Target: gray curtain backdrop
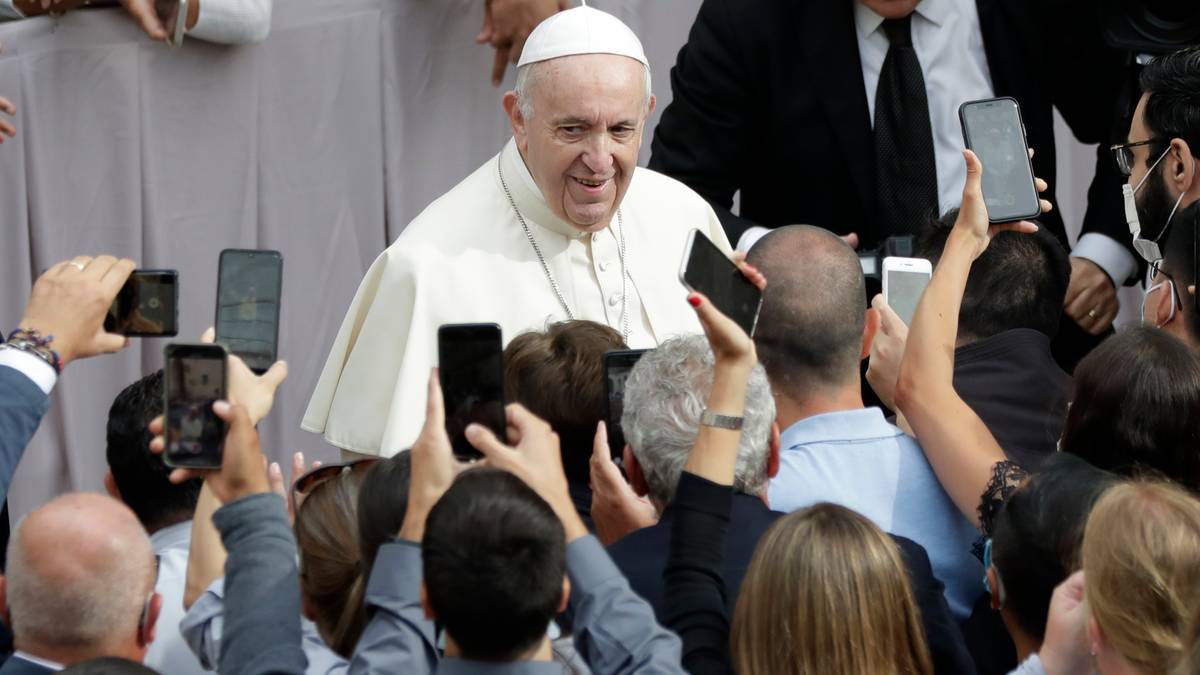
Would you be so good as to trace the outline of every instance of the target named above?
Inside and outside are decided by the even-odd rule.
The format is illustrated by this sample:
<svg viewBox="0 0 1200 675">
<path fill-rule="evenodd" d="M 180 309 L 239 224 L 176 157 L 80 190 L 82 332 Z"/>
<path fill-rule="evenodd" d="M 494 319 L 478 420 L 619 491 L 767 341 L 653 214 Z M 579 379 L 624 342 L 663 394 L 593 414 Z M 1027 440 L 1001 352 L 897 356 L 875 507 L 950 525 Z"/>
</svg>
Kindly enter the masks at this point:
<svg viewBox="0 0 1200 675">
<path fill-rule="evenodd" d="M 260 46 L 228 47 L 188 41 L 180 50 L 149 42 L 120 9 L 80 11 L 61 18 L 42 17 L 0 26 L 0 93 L 16 103 L 18 134 L 0 149 L 0 325 L 11 331 L 39 271 L 76 254 L 104 252 L 133 257 L 144 268 L 175 268 L 180 272 L 180 340 L 193 340 L 213 321 L 218 253 L 226 247 L 278 248 L 285 258 L 280 352 L 292 372 L 260 430 L 267 455 L 284 463 L 296 449 L 328 462 L 338 455 L 320 439 L 299 430 L 299 420 L 349 301 L 369 264 L 420 210 L 496 152 L 510 133 L 498 101 L 504 89 L 489 86 L 492 50 L 472 43 L 482 23 L 483 0 L 276 0 L 270 38 Z M 72 364 L 53 393 L 53 407 L 26 453 L 8 497 L 16 518 L 65 490 L 102 490 L 106 413 L 121 388 L 162 365 L 163 339 L 141 339 L 121 354 Z M 668 74 L 701 0 L 594 0 L 593 5 L 619 15 L 641 36 L 652 64 L 659 113 L 671 100 Z M 1077 204 L 1086 188 L 1087 151 L 1080 149 L 1068 157 L 1083 157 L 1081 190 L 1062 197 Z M 641 159 L 649 158 L 649 130 Z"/>
</svg>

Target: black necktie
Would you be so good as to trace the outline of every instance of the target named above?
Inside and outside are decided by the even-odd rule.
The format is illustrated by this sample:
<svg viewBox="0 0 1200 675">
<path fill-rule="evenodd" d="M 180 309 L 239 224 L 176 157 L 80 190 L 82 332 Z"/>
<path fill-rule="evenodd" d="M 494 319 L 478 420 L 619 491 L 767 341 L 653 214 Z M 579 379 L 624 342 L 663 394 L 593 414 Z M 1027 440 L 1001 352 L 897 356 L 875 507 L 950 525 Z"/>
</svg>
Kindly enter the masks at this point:
<svg viewBox="0 0 1200 675">
<path fill-rule="evenodd" d="M 875 100 L 874 117 L 878 216 L 883 236 L 915 233 L 924 221 L 937 215 L 937 178 L 928 102 L 921 67 L 911 41 L 911 15 L 903 18 L 885 20 L 881 26 L 890 43 L 880 74 Z"/>
</svg>

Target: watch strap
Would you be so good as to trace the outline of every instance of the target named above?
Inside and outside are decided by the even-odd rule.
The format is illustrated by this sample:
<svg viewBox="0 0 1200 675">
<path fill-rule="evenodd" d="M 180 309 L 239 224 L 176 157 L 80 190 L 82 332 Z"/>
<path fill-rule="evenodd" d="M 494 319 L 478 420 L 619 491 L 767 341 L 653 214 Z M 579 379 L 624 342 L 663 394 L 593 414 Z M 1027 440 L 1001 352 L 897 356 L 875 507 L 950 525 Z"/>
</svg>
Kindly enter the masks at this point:
<svg viewBox="0 0 1200 675">
<path fill-rule="evenodd" d="M 721 415 L 705 409 L 701 416 L 700 423 L 705 426 L 730 430 L 739 430 L 743 427 L 744 417 L 740 416 Z"/>
</svg>

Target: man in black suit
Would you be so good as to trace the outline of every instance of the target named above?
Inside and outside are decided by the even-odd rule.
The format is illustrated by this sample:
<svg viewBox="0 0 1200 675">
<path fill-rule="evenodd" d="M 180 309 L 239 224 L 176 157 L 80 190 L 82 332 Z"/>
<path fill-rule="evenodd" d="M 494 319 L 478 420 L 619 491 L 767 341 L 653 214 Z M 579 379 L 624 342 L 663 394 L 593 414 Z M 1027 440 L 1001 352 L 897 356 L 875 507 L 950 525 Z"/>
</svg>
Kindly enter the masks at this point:
<svg viewBox="0 0 1200 675">
<path fill-rule="evenodd" d="M 692 446 L 712 380 L 713 358 L 706 339 L 698 335 L 672 338 L 641 358 L 627 379 L 622 426 L 628 441 L 623 459 L 634 492 L 649 498 L 661 516 L 656 524 L 632 532 L 609 546 L 609 553 L 632 587 L 650 604 L 661 619 L 665 604 L 664 572 L 667 563 L 674 512 L 672 501 L 677 483 Z M 747 388 L 743 422 L 726 545 L 724 578 L 730 616 L 735 606 L 740 586 L 760 537 L 783 514 L 770 510 L 765 500 L 767 480 L 778 471 L 780 441 L 770 384 L 761 366 L 752 373 Z M 975 670 L 946 602 L 943 585 L 934 575 L 925 549 L 908 539 L 894 537 L 905 561 L 938 674 L 971 674 Z M 609 461 L 606 447 L 592 461 Z"/>
<path fill-rule="evenodd" d="M 1056 176 L 1052 110 L 1057 108 L 1081 142 L 1109 142 L 1126 56 L 1103 45 L 1095 3 L 1068 0 L 705 0 L 672 74 L 673 98 L 655 131 L 650 167 L 685 182 L 712 203 L 732 240 L 747 248 L 765 228 L 798 223 L 815 224 L 847 236 L 852 231 L 863 248 L 873 248 L 890 235 L 912 234 L 918 222 L 957 204 L 963 181 L 958 104 L 971 100 L 1010 95 L 1020 103 L 1037 176 Z M 1135 275 L 1137 267 L 1120 207 L 1120 182 L 1105 151 L 1100 148 L 1080 240 L 1073 251 L 1071 284 L 1064 309 L 1083 330 L 1097 335 L 1108 331 L 1117 310 L 1115 288 Z M 1062 217 L 1054 211 L 1042 221 L 1069 249 Z M 730 212 L 735 192 L 740 192 L 740 214 Z"/>
</svg>

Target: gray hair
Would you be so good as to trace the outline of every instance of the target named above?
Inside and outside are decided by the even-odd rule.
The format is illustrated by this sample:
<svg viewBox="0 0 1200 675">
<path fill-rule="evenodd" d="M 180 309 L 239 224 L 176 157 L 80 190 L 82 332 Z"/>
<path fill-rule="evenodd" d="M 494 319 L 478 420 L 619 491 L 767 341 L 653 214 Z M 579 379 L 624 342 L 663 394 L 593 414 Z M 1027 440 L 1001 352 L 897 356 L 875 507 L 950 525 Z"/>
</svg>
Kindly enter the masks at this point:
<svg viewBox="0 0 1200 675">
<path fill-rule="evenodd" d="M 521 114 L 525 120 L 533 119 L 534 111 L 532 96 L 532 91 L 538 79 L 538 74 L 541 69 L 535 67 L 547 62 L 541 61 L 520 66 L 517 71 L 514 89 Z M 644 105 L 648 110 L 652 93 L 651 80 L 651 72 L 649 66 L 642 63 L 644 74 Z"/>
<path fill-rule="evenodd" d="M 700 334 L 671 338 L 641 358 L 631 372 L 626 383 L 622 427 L 627 440 L 646 480 L 651 498 L 662 509 L 673 499 L 680 475 L 694 444 L 713 379 L 714 358 L 706 338 Z M 766 484 L 771 428 L 776 416 L 776 407 L 768 379 L 761 364 L 756 364 L 750 376 L 746 394 L 743 426 L 733 484 L 735 489 L 748 494 L 758 494 Z"/>
<path fill-rule="evenodd" d="M 12 629 L 18 640 L 55 647 L 91 649 L 108 647 L 137 630 L 147 598 L 146 582 L 153 578 L 153 554 L 149 540 L 139 526 L 136 539 L 126 532 L 94 533 L 103 543 L 98 547 L 72 549 L 72 544 L 79 544 L 79 537 L 68 536 L 54 556 L 47 555 L 44 546 L 32 552 L 27 550 L 27 520 L 35 516 L 36 512 L 16 523 L 7 550 L 6 587 L 7 603 L 12 619 Z M 108 526 L 108 522 L 102 520 L 91 523 L 95 527 Z M 46 524 L 42 520 L 31 527 L 37 528 Z M 128 517 L 136 525 L 131 512 Z"/>
</svg>

